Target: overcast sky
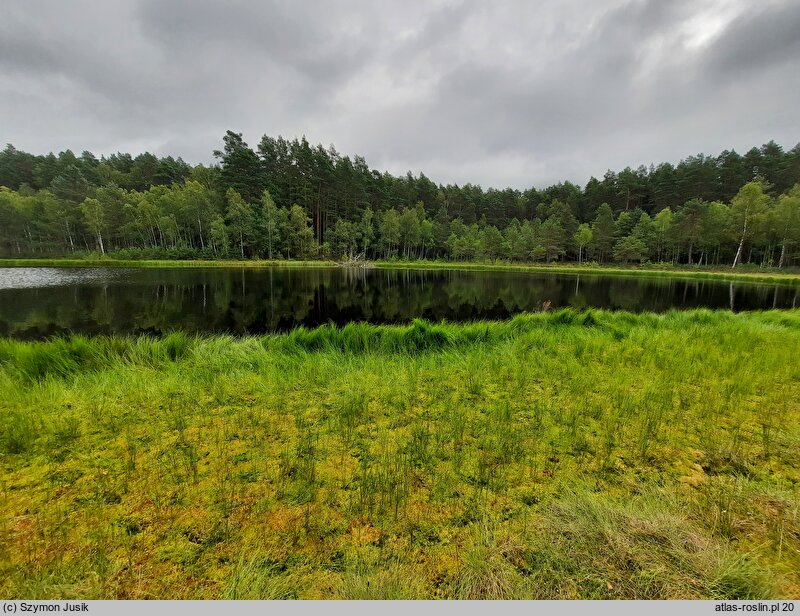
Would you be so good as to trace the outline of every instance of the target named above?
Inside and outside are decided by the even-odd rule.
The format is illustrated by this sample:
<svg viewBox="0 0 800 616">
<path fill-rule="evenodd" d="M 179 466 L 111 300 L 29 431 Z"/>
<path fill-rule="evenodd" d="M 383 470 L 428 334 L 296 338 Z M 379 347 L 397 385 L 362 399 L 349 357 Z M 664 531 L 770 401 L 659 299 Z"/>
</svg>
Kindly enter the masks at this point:
<svg viewBox="0 0 800 616">
<path fill-rule="evenodd" d="M 252 147 L 265 135 L 306 136 L 312 143 L 335 144 L 340 153 L 365 155 L 369 166 L 398 174 L 421 171 L 435 181 L 518 187 L 543 186 L 566 178 L 580 183 L 614 169 L 734 148 L 741 152 L 772 139 L 789 149 L 800 140 L 800 0 L 606 0 L 391 2 L 387 1 L 141 0 L 126 1 L 4 0 L 0 28 L 0 140 L 35 153 L 89 149 L 97 154 L 126 151 L 177 155 L 192 163 L 210 162 L 226 128 L 241 132 Z"/>
</svg>

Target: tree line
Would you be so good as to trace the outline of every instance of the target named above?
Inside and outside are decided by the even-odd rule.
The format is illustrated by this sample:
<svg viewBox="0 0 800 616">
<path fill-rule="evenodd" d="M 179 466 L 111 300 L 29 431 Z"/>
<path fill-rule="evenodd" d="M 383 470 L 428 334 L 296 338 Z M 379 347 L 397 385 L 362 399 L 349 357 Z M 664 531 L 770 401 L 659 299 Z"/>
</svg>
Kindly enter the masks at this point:
<svg viewBox="0 0 800 616">
<path fill-rule="evenodd" d="M 797 264 L 800 241 L 800 144 L 787 152 L 772 141 L 743 155 L 728 150 L 716 157 L 694 155 L 677 163 L 607 172 L 602 179 L 591 178 L 583 188 L 568 181 L 545 188 L 486 190 L 476 185 L 437 185 L 423 174 L 396 176 L 370 169 L 362 157 L 341 156 L 334 147 L 312 146 L 305 140 L 264 137 L 254 150 L 238 134 L 228 130 L 213 166 L 189 165 L 179 158 L 121 154 L 98 158 L 89 152 L 34 155 L 8 145 L 0 154 L 0 253 L 4 256 L 59 256 L 96 251 L 132 258 L 266 258 L 270 259 L 369 258 L 542 261 L 663 262 L 713 265 L 749 263 L 780 267 Z"/>
</svg>

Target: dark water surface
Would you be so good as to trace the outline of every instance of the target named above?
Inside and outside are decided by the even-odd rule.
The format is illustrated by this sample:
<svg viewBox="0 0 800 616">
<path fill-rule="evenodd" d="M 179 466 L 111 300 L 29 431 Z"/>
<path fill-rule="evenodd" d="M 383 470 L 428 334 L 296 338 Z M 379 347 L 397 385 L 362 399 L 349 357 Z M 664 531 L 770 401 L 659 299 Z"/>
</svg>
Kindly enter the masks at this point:
<svg viewBox="0 0 800 616">
<path fill-rule="evenodd" d="M 747 310 L 800 306 L 797 288 L 775 285 L 658 278 L 488 271 L 315 268 L 223 268 L 123 269 L 0 268 L 0 335 L 35 339 L 68 332 L 95 334 L 161 332 L 165 331 L 255 333 L 286 330 L 299 325 L 314 326 L 330 322 L 368 321 L 375 323 L 405 323 L 418 316 L 430 320 L 465 321 L 479 319 L 504 319 L 518 312 L 539 310 L 548 301 L 551 307 L 598 308 L 639 312 L 702 307 Z"/>
</svg>

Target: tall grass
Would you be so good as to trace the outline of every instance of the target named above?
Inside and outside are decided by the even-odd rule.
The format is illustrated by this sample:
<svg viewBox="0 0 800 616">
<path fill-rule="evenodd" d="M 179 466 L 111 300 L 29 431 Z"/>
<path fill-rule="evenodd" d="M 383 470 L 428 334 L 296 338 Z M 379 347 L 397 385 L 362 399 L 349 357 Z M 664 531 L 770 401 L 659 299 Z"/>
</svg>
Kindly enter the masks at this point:
<svg viewBox="0 0 800 616">
<path fill-rule="evenodd" d="M 746 598 L 795 596 L 800 580 L 800 472 L 796 460 L 800 441 L 800 310 L 737 314 L 705 310 L 642 314 L 563 311 L 460 325 L 419 321 L 400 326 L 347 325 L 258 337 L 201 336 L 61 338 L 42 342 L 0 341 L 0 520 L 0 592 L 10 598 L 202 598 Z"/>
<path fill-rule="evenodd" d="M 26 343 L 10 339 L 0 339 L 0 363 L 7 373 L 29 381 L 39 381 L 48 377 L 65 377 L 83 372 L 106 369 L 110 366 L 124 363 L 146 365 L 153 367 L 183 358 L 190 350 L 194 341 L 182 332 L 173 332 L 161 338 L 144 337 L 132 338 L 97 337 L 89 339 L 82 336 L 74 336 L 66 338 L 56 338 L 45 342 Z"/>
</svg>

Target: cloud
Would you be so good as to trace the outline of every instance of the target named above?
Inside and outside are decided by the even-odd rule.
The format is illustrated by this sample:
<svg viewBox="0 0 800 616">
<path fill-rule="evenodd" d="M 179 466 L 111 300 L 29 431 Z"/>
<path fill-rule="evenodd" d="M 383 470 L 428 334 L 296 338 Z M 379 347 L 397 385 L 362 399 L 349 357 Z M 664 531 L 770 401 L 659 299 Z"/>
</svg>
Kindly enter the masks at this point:
<svg viewBox="0 0 800 616">
<path fill-rule="evenodd" d="M 97 153 L 144 149 L 207 163 L 227 128 L 242 132 L 253 146 L 263 134 L 307 137 L 311 142 L 335 143 L 339 152 L 364 155 L 371 166 L 396 173 L 423 172 L 435 181 L 518 187 L 539 186 L 566 179 L 582 183 L 606 170 L 677 159 L 702 151 L 742 150 L 774 138 L 788 148 L 800 141 L 799 86 L 794 73 L 800 59 L 800 5 L 790 0 L 749 3 L 742 0 L 635 0 L 485 3 L 476 1 L 401 2 L 357 0 L 338 2 L 140 0 L 101 3 L 42 1 L 9 0 L 0 27 L 0 139 L 33 152 L 91 149 Z"/>
<path fill-rule="evenodd" d="M 707 72 L 723 77 L 742 78 L 748 73 L 779 68 L 785 65 L 796 70 L 800 59 L 800 4 L 792 2 L 778 4 L 756 3 L 754 10 L 741 15 L 731 23 L 727 29 L 718 36 L 711 46 L 705 62 Z"/>
</svg>

